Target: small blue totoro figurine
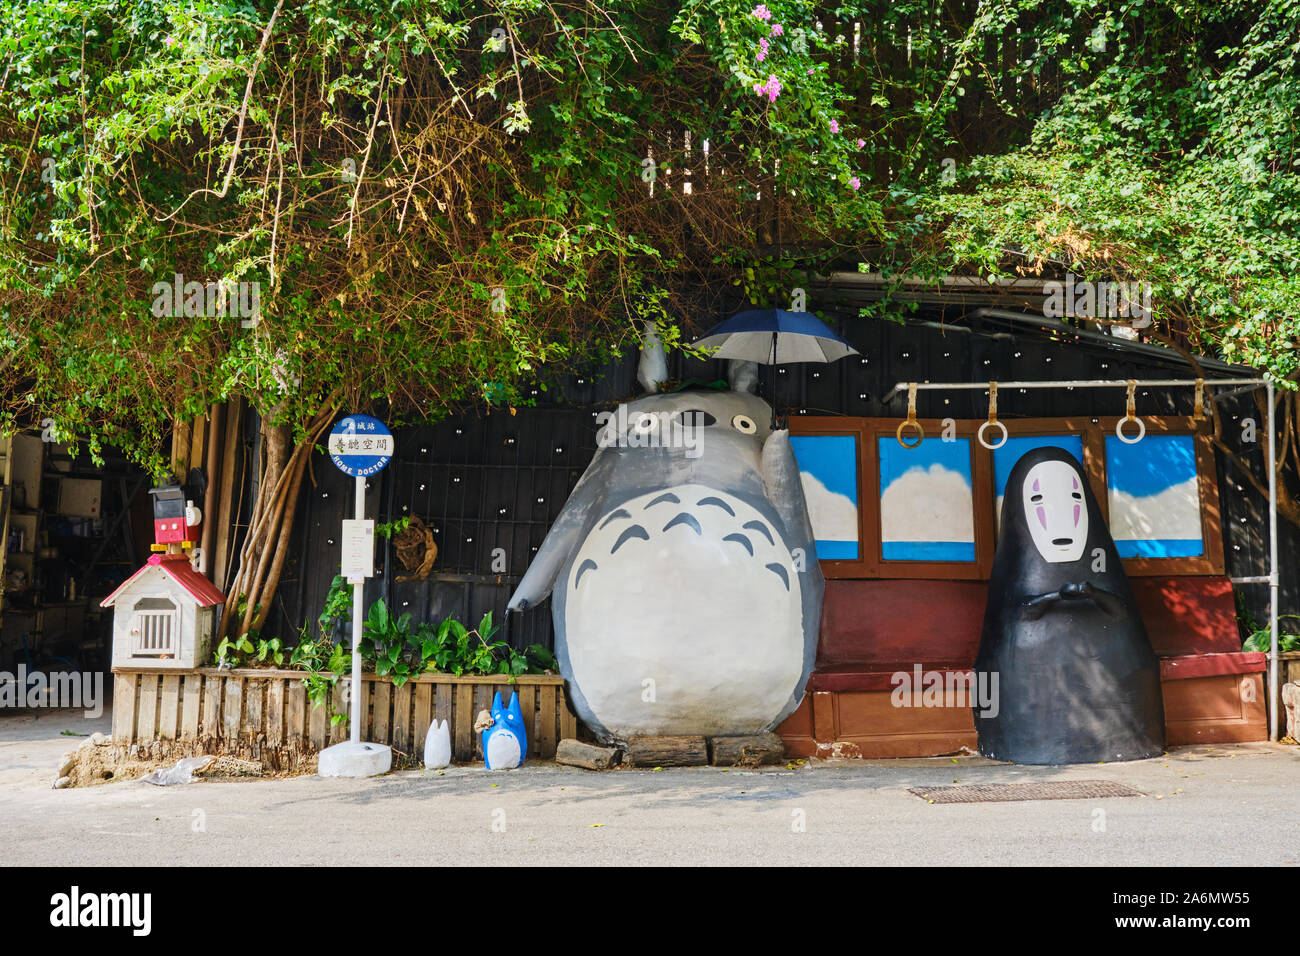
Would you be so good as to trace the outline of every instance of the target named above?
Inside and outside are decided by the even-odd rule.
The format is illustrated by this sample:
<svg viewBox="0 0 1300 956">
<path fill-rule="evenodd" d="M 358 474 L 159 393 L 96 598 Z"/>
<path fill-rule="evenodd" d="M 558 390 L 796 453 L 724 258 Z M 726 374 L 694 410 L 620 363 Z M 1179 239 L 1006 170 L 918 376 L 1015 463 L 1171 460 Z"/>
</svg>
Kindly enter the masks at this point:
<svg viewBox="0 0 1300 956">
<path fill-rule="evenodd" d="M 499 691 L 494 696 L 491 713 L 494 724 L 482 733 L 482 746 L 487 770 L 515 769 L 523 764 L 528 746 L 525 725 L 517 695 L 512 692 L 508 707 L 503 707 Z"/>
</svg>

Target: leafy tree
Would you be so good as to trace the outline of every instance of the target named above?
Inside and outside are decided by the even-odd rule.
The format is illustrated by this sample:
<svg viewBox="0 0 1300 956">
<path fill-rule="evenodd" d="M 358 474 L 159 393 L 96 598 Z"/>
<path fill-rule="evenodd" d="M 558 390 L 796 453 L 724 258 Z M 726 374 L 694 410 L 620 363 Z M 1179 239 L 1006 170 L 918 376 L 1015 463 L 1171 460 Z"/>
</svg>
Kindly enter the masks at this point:
<svg viewBox="0 0 1300 956">
<path fill-rule="evenodd" d="M 734 288 L 772 305 L 834 262 L 861 262 L 882 273 L 1122 277 L 1152 283 L 1156 338 L 1257 366 L 1287 384 L 1296 380 L 1297 211 L 1300 0 L 981 0 L 877 0 L 817 6 L 804 0 L 439 1 L 29 0 L 0 22 L 0 421 L 9 428 L 52 416 L 62 436 L 119 445 L 160 474 L 170 427 L 234 396 L 249 401 L 265 422 L 261 491 L 235 583 L 245 613 L 223 627 L 243 634 L 263 623 L 311 446 L 341 409 L 383 404 L 389 416 L 428 419 L 470 402 L 512 407 L 528 384 L 623 345 L 651 320 L 671 346 L 703 302 Z M 1283 402 L 1284 458 L 1300 466 L 1300 415 L 1292 393 Z M 1286 495 L 1286 513 L 1300 523 L 1300 501 Z"/>
</svg>

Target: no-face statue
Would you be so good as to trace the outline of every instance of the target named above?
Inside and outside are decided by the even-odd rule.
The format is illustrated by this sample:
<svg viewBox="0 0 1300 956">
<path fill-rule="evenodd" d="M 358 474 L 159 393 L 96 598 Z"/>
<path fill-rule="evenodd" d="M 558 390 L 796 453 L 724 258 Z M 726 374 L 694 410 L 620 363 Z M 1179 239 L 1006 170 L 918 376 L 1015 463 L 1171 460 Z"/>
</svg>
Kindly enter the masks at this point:
<svg viewBox="0 0 1300 956">
<path fill-rule="evenodd" d="M 978 677 L 997 674 L 998 705 L 995 711 L 974 710 L 981 754 L 1026 765 L 1135 760 L 1159 755 L 1164 750 L 1164 725 L 1159 662 L 1150 644 L 1116 548 L 1079 462 L 1065 450 L 1052 447 L 1032 450 L 1016 463 L 1006 485 L 1000 532 L 976 669 Z"/>
<path fill-rule="evenodd" d="M 769 431 L 770 407 L 744 390 L 651 395 L 628 404 L 601 429 L 596 455 L 549 532 L 508 606 L 514 609 L 534 606 L 551 594 L 557 656 L 577 714 L 605 741 L 639 735 L 744 735 L 769 730 L 791 713 L 802 698 L 815 655 L 824 582 L 817 561 L 799 473 L 786 431 Z"/>
</svg>

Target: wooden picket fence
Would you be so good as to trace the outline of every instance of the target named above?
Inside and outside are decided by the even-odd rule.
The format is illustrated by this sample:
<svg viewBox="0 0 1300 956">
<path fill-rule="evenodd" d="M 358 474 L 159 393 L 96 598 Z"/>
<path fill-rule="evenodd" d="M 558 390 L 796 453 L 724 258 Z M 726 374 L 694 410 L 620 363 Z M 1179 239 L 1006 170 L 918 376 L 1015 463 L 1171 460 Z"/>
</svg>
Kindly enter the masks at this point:
<svg viewBox="0 0 1300 956">
<path fill-rule="evenodd" d="M 288 670 L 204 668 L 179 672 L 120 669 L 114 670 L 113 733 L 114 745 L 151 757 L 217 753 L 258 760 L 277 770 L 305 770 L 321 748 L 349 739 L 348 722 L 331 725 L 330 713 L 347 713 L 343 680 L 336 683 L 330 707 L 314 707 L 307 698 L 301 672 Z M 502 677 L 424 674 L 396 688 L 390 680 L 369 674 L 363 678 L 361 739 L 390 745 L 400 755 L 419 762 L 428 728 L 434 719 L 449 721 L 454 761 L 481 760 L 481 738 L 472 729 L 478 712 L 489 708 L 496 691 L 508 702 L 510 692 L 518 693 L 523 714 L 533 716 L 529 730 L 530 757 L 553 759 L 559 739 L 577 736 L 577 719 L 568 707 L 562 676 L 526 675 L 507 685 Z"/>
</svg>

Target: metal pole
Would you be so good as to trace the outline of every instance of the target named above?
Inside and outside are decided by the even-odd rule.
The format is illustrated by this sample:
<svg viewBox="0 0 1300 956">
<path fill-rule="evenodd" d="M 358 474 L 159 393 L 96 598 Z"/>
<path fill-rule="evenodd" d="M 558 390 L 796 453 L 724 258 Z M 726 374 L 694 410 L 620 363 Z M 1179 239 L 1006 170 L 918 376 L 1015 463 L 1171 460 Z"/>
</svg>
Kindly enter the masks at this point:
<svg viewBox="0 0 1300 956">
<path fill-rule="evenodd" d="M 362 720 L 361 711 L 362 660 L 360 647 L 363 630 L 364 604 L 364 579 L 353 582 L 352 645 L 352 678 L 350 716 L 351 720 L 350 739 L 353 744 L 359 744 L 361 740 L 360 732 Z M 364 520 L 365 516 L 366 479 L 358 476 L 355 480 L 355 516 L 357 520 Z"/>
<path fill-rule="evenodd" d="M 1270 565 L 1270 639 L 1268 692 L 1269 732 L 1271 741 L 1278 741 L 1279 722 L 1277 713 L 1279 696 L 1279 636 L 1278 629 L 1279 607 L 1279 584 L 1276 485 L 1276 438 L 1274 428 L 1274 386 L 1271 380 L 1266 383 L 1267 401 L 1269 503 Z"/>
<path fill-rule="evenodd" d="M 998 381 L 999 389 L 1004 392 L 1009 389 L 1072 388 L 1127 388 L 1128 379 L 1120 380 L 1011 381 Z M 915 383 L 918 391 L 941 390 L 987 390 L 988 383 L 924 383 Z M 1257 385 L 1269 385 L 1270 381 L 1262 378 L 1252 379 L 1205 379 L 1203 383 L 1206 387 Z M 1137 380 L 1138 387 L 1195 387 L 1196 379 Z M 910 383 L 899 381 L 881 402 L 887 403 L 900 393 L 907 390 Z"/>
<path fill-rule="evenodd" d="M 771 362 L 771 371 L 770 375 L 772 395 L 771 400 L 772 407 L 770 427 L 773 431 L 777 429 L 777 398 L 776 394 L 777 384 L 777 377 L 776 360 L 778 333 L 774 331 L 772 337 Z"/>
</svg>

